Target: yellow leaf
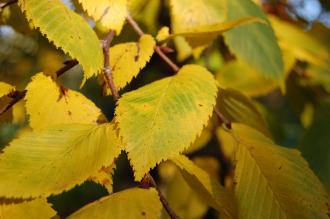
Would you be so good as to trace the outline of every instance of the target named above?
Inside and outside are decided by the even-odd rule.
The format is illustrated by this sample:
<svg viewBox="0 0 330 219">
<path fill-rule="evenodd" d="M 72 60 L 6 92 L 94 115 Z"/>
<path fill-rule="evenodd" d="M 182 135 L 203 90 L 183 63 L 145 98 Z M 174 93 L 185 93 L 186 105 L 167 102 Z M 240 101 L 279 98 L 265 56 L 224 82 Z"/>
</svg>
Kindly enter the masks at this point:
<svg viewBox="0 0 330 219">
<path fill-rule="evenodd" d="M 127 0 L 78 0 L 82 6 L 84 10 L 86 10 L 89 16 L 90 15 L 96 22 L 100 22 L 102 26 L 104 26 L 107 30 L 111 29 L 116 31 L 116 35 L 120 33 L 125 21 L 127 14 Z"/>
<path fill-rule="evenodd" d="M 240 123 L 245 124 L 258 130 L 263 133 L 267 136 L 271 136 L 266 122 L 262 115 L 252 101 L 252 100 L 247 97 L 241 93 L 233 89 L 227 88 L 229 89 L 220 89 L 218 100 L 218 107 L 221 113 L 230 121 L 236 123 Z"/>
<path fill-rule="evenodd" d="M 90 177 L 90 179 L 99 184 L 105 187 L 110 194 L 113 192 L 113 176 L 116 165 L 114 163 L 107 167 L 102 167 L 97 173 Z"/>
<path fill-rule="evenodd" d="M 211 127 L 207 126 L 208 127 L 204 127 L 203 131 L 201 132 L 200 136 L 198 136 L 195 140 L 184 152 L 189 154 L 197 151 L 204 147 L 210 141 L 212 137 L 212 132 Z"/>
<path fill-rule="evenodd" d="M 240 91 L 246 95 L 251 96 L 261 96 L 266 94 L 278 87 L 278 83 L 274 80 L 261 76 L 259 73 L 244 63 L 238 60 L 229 62 L 216 74 L 216 78 L 220 86 L 224 88 L 233 88 Z"/>
<path fill-rule="evenodd" d="M 11 85 L 0 81 L 0 98 L 10 93 L 15 90 L 15 89 L 16 88 Z"/>
<path fill-rule="evenodd" d="M 169 27 L 165 26 L 161 28 L 157 34 L 156 39 L 159 42 L 161 42 L 167 39 L 170 35 L 169 31 Z"/>
<path fill-rule="evenodd" d="M 206 172 L 197 166 L 190 160 L 186 156 L 181 155 L 171 159 L 180 169 L 181 167 L 181 172 L 186 181 L 197 194 L 206 202 L 211 206 L 216 209 L 223 213 L 230 218 L 236 218 L 235 203 L 233 198 L 231 194 L 214 178 L 213 178 Z"/>
<path fill-rule="evenodd" d="M 83 18 L 68 8 L 59 0 L 19 0 L 20 9 L 25 12 L 26 16 L 36 28 L 39 28 L 41 33 L 45 35 L 56 47 L 61 47 L 63 51 L 67 53 L 72 57 L 78 60 L 83 67 L 84 71 L 84 75 L 82 85 L 89 78 L 97 74 L 103 66 L 103 55 L 101 46 L 97 35 Z"/>
<path fill-rule="evenodd" d="M 156 190 L 152 188 L 148 189 L 133 188 L 116 193 L 113 194 L 87 205 L 79 210 L 68 217 L 68 219 L 90 219 L 94 218 L 101 219 L 144 219 L 148 218 L 153 219 L 158 219 L 160 216 L 162 206 L 161 204 Z"/>
<path fill-rule="evenodd" d="M 42 196 L 46 197 L 52 194 L 58 194 L 82 183 L 104 166 L 110 166 L 119 154 L 121 149 L 121 143 L 116 134 L 113 125 L 109 124 L 100 125 L 76 124 L 65 124 L 56 126 L 40 131 L 35 131 L 24 135 L 13 141 L 4 150 L 0 157 L 0 173 L 1 177 L 0 184 L 0 196 L 6 197 L 25 198 Z"/>
<path fill-rule="evenodd" d="M 225 21 L 226 11 L 226 7 L 225 1 L 221 0 L 196 0 L 192 1 L 188 0 L 170 0 L 171 18 L 172 27 L 174 35 L 176 33 L 189 31 L 189 29 L 196 28 L 199 26 L 220 23 Z M 201 51 L 214 40 L 214 36 L 210 36 L 201 38 L 189 40 L 189 42 L 194 48 L 194 52 L 196 57 L 200 56 Z M 183 48 L 185 48 L 185 52 L 187 52 L 187 44 Z M 186 58 L 189 53 L 184 56 L 182 55 L 181 56 Z M 175 42 L 176 46 L 178 46 L 176 40 Z M 182 47 L 181 44 L 178 48 Z M 182 39 L 180 43 L 182 44 Z"/>
<path fill-rule="evenodd" d="M 329 211 L 329 200 L 323 186 L 311 170 L 306 162 L 297 150 L 285 148 L 274 144 L 271 140 L 255 130 L 244 125 L 238 124 L 233 124 L 232 133 L 227 133 L 227 135 L 231 135 L 235 142 L 235 155 L 234 188 L 236 198 L 238 202 L 238 206 L 239 218 L 255 219 L 272 218 L 298 218 L 302 219 L 321 218 L 328 219 Z"/>
<path fill-rule="evenodd" d="M 57 124 L 76 123 L 96 124 L 97 120 L 101 115 L 100 109 L 96 107 L 94 103 L 89 100 L 81 94 L 75 91 L 62 89 L 50 78 L 41 73 L 40 73 L 32 78 L 32 82 L 29 83 L 27 87 L 27 93 L 25 99 L 27 112 L 30 117 L 30 126 L 34 129 L 40 129 Z"/>
<path fill-rule="evenodd" d="M 16 204 L 0 205 L 0 218 L 3 219 L 20 219 L 25 218 L 23 219 L 51 218 L 56 215 L 56 213 L 47 202 L 47 200 L 45 199 L 34 199 L 36 200 L 28 201 Z"/>
<path fill-rule="evenodd" d="M 116 120 L 127 151 L 135 173 L 135 178 L 138 182 L 150 169 L 163 160 L 177 155 L 188 147 L 202 131 L 213 111 L 217 89 L 215 81 L 211 73 L 201 66 L 195 65 L 186 65 L 174 76 L 163 79 L 152 83 L 134 91 L 124 94 L 118 102 L 116 110 Z"/>
<path fill-rule="evenodd" d="M 155 42 L 152 36 L 148 35 L 143 35 L 138 43 L 134 42 L 119 44 L 114 46 L 110 48 L 110 63 L 112 71 L 113 79 L 117 89 L 121 89 L 125 87 L 132 79 L 138 75 L 140 71 L 149 61 L 154 51 Z"/>
<path fill-rule="evenodd" d="M 329 60 L 330 56 L 330 51 L 319 41 L 315 38 L 296 26 L 272 16 L 269 17 L 269 18 L 277 36 L 279 40 L 280 46 L 284 49 L 289 51 L 295 55 L 298 60 L 307 61 L 312 63 L 316 65 L 326 65 L 327 60 Z"/>
<path fill-rule="evenodd" d="M 185 219 L 193 219 L 202 218 L 206 213 L 208 209 L 208 205 L 201 199 L 199 197 L 190 187 L 185 181 L 175 165 L 171 162 L 164 162 L 159 167 L 159 171 L 164 173 L 163 174 L 164 179 L 161 181 L 168 181 L 165 185 L 163 192 L 169 205 L 180 218 Z M 174 174 L 169 181 L 165 172 L 171 171 L 172 168 L 174 168 Z M 161 217 L 164 219 L 169 218 L 164 209 Z"/>
</svg>

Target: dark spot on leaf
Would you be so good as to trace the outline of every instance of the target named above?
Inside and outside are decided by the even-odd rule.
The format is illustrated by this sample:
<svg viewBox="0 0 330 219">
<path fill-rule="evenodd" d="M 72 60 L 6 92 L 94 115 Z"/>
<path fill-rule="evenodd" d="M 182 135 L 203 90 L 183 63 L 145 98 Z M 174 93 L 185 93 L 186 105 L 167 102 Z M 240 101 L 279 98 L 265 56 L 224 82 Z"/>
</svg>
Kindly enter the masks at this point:
<svg viewBox="0 0 330 219">
<path fill-rule="evenodd" d="M 70 111 L 68 111 L 68 115 L 71 116 L 72 114 L 72 112 Z"/>
<path fill-rule="evenodd" d="M 201 107 L 204 105 L 200 104 L 198 105 Z"/>
<path fill-rule="evenodd" d="M 282 165 L 278 167 L 278 170 L 281 170 L 282 169 Z"/>
<path fill-rule="evenodd" d="M 143 211 L 142 210 L 141 215 L 145 216 L 147 214 Z"/>
</svg>

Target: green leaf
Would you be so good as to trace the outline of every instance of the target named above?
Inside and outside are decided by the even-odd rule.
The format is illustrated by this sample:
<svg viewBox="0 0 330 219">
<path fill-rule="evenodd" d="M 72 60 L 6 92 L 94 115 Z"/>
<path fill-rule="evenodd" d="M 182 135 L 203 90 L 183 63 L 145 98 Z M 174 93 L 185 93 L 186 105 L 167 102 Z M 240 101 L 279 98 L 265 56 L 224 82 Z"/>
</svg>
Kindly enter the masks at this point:
<svg viewBox="0 0 330 219">
<path fill-rule="evenodd" d="M 148 189 L 133 188 L 116 193 L 112 194 L 92 203 L 87 205 L 81 209 L 69 216 L 68 219 L 89 219 L 93 218 L 104 219 L 146 219 L 144 218 L 156 219 L 160 217 L 162 205 L 161 204 L 156 190 L 152 188 Z"/>
<path fill-rule="evenodd" d="M 328 189 L 330 189 L 330 149 L 329 145 L 330 139 L 329 131 L 330 125 L 330 100 L 325 100 L 321 105 L 314 114 L 313 122 L 309 129 L 305 133 L 302 139 L 300 148 L 304 157 L 308 160 L 312 168 L 320 178 L 324 182 Z"/>
<path fill-rule="evenodd" d="M 19 0 L 19 4 L 21 8 L 25 13 L 28 19 L 31 20 L 35 28 L 39 28 L 40 32 L 46 36 L 55 46 L 60 47 L 73 58 L 77 59 L 83 67 L 84 71 L 83 83 L 88 79 L 97 74 L 103 66 L 103 55 L 100 43 L 95 33 L 84 19 L 69 9 L 59 0 Z"/>
<path fill-rule="evenodd" d="M 150 169 L 163 160 L 177 155 L 190 146 L 190 145 L 201 132 L 203 128 L 207 123 L 209 118 L 212 113 L 217 91 L 217 88 L 213 76 L 204 68 L 197 65 L 186 65 L 174 76 L 163 79 L 145 86 L 135 91 L 124 94 L 118 103 L 116 110 L 116 120 L 127 151 L 135 172 L 135 179 L 140 180 Z"/>
<path fill-rule="evenodd" d="M 171 159 L 180 169 L 181 167 L 181 172 L 183 176 L 186 181 L 191 187 L 200 197 L 202 199 L 214 208 L 225 214 L 228 218 L 236 218 L 235 203 L 233 198 L 229 191 L 226 191 L 224 187 L 214 178 L 213 178 L 206 172 L 197 166 L 190 160 L 186 156 L 181 155 Z"/>
<path fill-rule="evenodd" d="M 33 129 L 41 129 L 58 124 L 79 123 L 96 124 L 98 119 L 102 114 L 99 108 L 92 102 L 80 93 L 75 91 L 61 88 L 49 77 L 45 76 L 43 73 L 39 73 L 32 78 L 32 82 L 29 83 L 27 87 L 27 93 L 25 97 L 26 103 L 26 110 L 30 117 L 29 121 L 30 125 Z"/>
<path fill-rule="evenodd" d="M 0 98 L 10 93 L 15 90 L 15 89 L 16 88 L 11 85 L 0 81 Z"/>
<path fill-rule="evenodd" d="M 265 21 L 268 24 L 257 23 L 241 26 L 233 29 L 225 33 L 225 41 L 229 47 L 229 48 L 238 58 L 247 63 L 263 75 L 270 78 L 279 79 L 284 78 L 284 71 L 283 62 L 281 56 L 281 52 L 276 40 L 274 32 L 265 15 L 261 9 L 254 3 L 250 0 L 227 0 L 227 19 L 230 20 L 248 16 L 258 17 Z"/>
<path fill-rule="evenodd" d="M 239 218 L 296 218 L 305 219 L 316 218 L 314 219 L 328 218 L 329 214 L 329 199 L 326 192 L 318 179 L 309 168 L 307 163 L 301 156 L 297 150 L 285 148 L 274 144 L 271 140 L 255 130 L 244 125 L 234 124 L 231 133 L 226 132 L 235 142 L 235 153 L 234 190 L 238 205 Z M 228 144 L 224 140 L 222 144 Z M 230 146 L 233 143 L 229 142 Z"/>
<path fill-rule="evenodd" d="M 46 196 L 60 193 L 82 183 L 97 172 L 103 166 L 110 166 L 119 154 L 121 149 L 121 144 L 111 124 L 98 125 L 72 124 L 65 124 L 52 127 L 48 129 L 40 131 L 35 131 L 22 136 L 12 141 L 4 150 L 0 157 L 0 173 L 1 177 L 0 184 L 0 196 L 8 197 L 23 198 Z"/>
<path fill-rule="evenodd" d="M 232 122 L 237 123 L 241 123 L 247 125 L 256 129 L 266 135 L 270 137 L 270 133 L 268 129 L 267 124 L 265 120 L 252 101 L 252 100 L 247 97 L 241 93 L 233 89 L 227 88 L 229 89 L 220 89 L 218 99 L 218 107 L 221 113 L 228 119 Z"/>
<path fill-rule="evenodd" d="M 26 219 L 47 218 L 51 218 L 55 216 L 56 212 L 51 208 L 50 204 L 48 204 L 46 199 L 34 199 L 36 200 L 28 201 L 16 204 L 0 205 L 0 218 L 3 219 L 20 219 L 24 218 Z"/>
<path fill-rule="evenodd" d="M 107 29 L 109 30 L 110 29 L 115 30 L 118 35 L 120 33 L 125 21 L 125 19 L 127 15 L 127 0 L 78 0 L 82 6 L 93 19 L 98 22 Z"/>
</svg>

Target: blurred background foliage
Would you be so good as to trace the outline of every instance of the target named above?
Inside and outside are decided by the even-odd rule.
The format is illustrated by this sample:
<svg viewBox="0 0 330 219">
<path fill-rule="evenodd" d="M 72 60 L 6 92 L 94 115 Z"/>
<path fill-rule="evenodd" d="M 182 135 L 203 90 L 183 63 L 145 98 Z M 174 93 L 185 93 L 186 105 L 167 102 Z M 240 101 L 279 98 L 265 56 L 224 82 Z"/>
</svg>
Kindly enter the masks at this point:
<svg viewBox="0 0 330 219">
<path fill-rule="evenodd" d="M 233 88 L 252 98 L 255 106 L 264 117 L 272 136 L 278 144 L 299 149 L 328 189 L 330 189 L 330 62 L 330 1 L 326 0 L 261 0 L 256 2 L 268 13 L 282 49 L 285 66 L 286 80 L 281 86 L 269 79 L 262 77 L 246 64 L 235 59 L 220 37 L 196 59 L 190 56 L 177 59 L 177 51 L 168 55 L 180 64 L 197 63 L 206 66 L 216 77 L 220 85 Z M 0 80 L 14 85 L 22 91 L 32 76 L 41 71 L 52 76 L 70 58 L 47 41 L 39 32 L 32 29 L 15 4 L 0 11 Z M 171 205 L 180 214 L 188 218 L 216 217 L 216 213 L 208 208 L 193 193 L 172 164 L 165 163 L 152 173 L 158 177 Z M 219 135 L 212 135 L 217 132 L 211 123 L 186 153 L 195 160 L 197 164 L 214 176 L 221 177 L 226 165 L 219 150 Z M 130 0 L 130 12 L 146 32 L 155 35 L 162 26 L 171 26 L 169 13 L 168 2 L 160 0 Z M 61 216 L 66 216 L 84 205 L 105 195 L 106 191 L 103 187 L 90 181 L 63 194 L 51 197 L 50 201 Z M 90 79 L 80 91 L 79 87 L 82 77 L 82 68 L 77 66 L 60 77 L 60 83 L 64 86 L 81 92 L 94 102 L 110 120 L 113 116 L 114 103 L 111 97 L 102 96 L 102 87 L 97 79 Z M 24 100 L 0 117 L 0 148 L 4 147 L 9 141 L 17 136 L 30 131 L 24 109 Z M 171 70 L 157 56 L 153 56 L 152 60 L 133 82 L 127 86 L 123 92 L 135 89 L 143 85 L 172 74 Z M 122 154 L 118 161 L 114 177 L 114 192 L 134 185 L 131 168 L 129 166 L 126 155 Z M 76 1 L 63 0 L 71 9 L 84 16 L 100 37 L 104 36 L 104 31 L 89 19 Z M 139 37 L 126 25 L 120 35 L 115 39 L 114 44 L 129 41 L 136 41 Z M 0 107 L 8 101 L 5 97 L 0 99 Z M 176 48 L 170 41 L 167 47 Z M 219 178 L 224 183 L 230 179 Z"/>
</svg>

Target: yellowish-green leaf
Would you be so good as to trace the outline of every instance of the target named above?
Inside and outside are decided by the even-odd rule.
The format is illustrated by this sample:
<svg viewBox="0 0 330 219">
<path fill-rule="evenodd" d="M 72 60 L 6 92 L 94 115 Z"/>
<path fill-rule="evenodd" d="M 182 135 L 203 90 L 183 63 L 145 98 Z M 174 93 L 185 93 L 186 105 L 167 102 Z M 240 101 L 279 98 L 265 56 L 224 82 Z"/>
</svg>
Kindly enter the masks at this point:
<svg viewBox="0 0 330 219">
<path fill-rule="evenodd" d="M 19 0 L 19 4 L 21 8 L 25 13 L 28 19 L 31 20 L 34 27 L 39 28 L 41 33 L 43 34 L 58 47 L 61 47 L 63 51 L 69 54 L 73 58 L 77 59 L 83 67 L 84 71 L 83 83 L 89 78 L 97 74 L 103 66 L 103 55 L 100 43 L 95 33 L 84 19 L 69 9 L 59 0 Z"/>
<path fill-rule="evenodd" d="M 68 219 L 92 219 L 90 218 L 105 219 L 157 219 L 160 217 L 162 205 L 161 204 L 156 190 L 152 188 L 148 189 L 133 188 L 119 192 L 103 198 L 88 205 L 79 210 L 68 217 Z"/>
<path fill-rule="evenodd" d="M 206 128 L 205 126 L 203 130 L 200 135 L 195 140 L 184 152 L 187 153 L 192 153 L 197 151 L 204 147 L 210 141 L 212 137 L 212 129 L 209 124 Z"/>
<path fill-rule="evenodd" d="M 284 71 L 283 62 L 281 56 L 281 52 L 274 33 L 271 26 L 262 10 L 255 3 L 250 0 L 227 0 L 227 19 L 230 20 L 248 16 L 258 17 L 265 21 L 267 24 L 257 23 L 241 26 L 224 33 L 225 40 L 230 49 L 238 58 L 257 70 L 260 74 L 269 78 L 280 79 L 284 77 Z"/>
<path fill-rule="evenodd" d="M 109 124 L 100 125 L 76 124 L 67 124 L 63 125 L 59 125 L 40 131 L 36 131 L 26 134 L 11 142 L 9 146 L 5 148 L 3 152 L 0 156 L 0 173 L 1 177 L 0 184 L 0 196 L 8 197 L 23 198 L 46 196 L 53 194 L 57 194 L 72 188 L 76 185 L 81 184 L 91 176 L 96 174 L 103 166 L 110 166 L 119 154 L 121 149 L 121 143 L 116 134 L 113 125 Z"/>
<path fill-rule="evenodd" d="M 232 133 L 228 133 L 236 143 L 235 147 L 235 161 L 236 165 L 234 175 L 234 190 L 238 205 L 239 218 L 253 219 L 274 218 L 280 219 L 285 218 L 315 219 L 328 218 L 329 214 L 329 200 L 325 190 L 318 179 L 310 169 L 306 161 L 302 158 L 300 153 L 296 150 L 286 148 L 276 145 L 269 139 L 259 132 L 247 126 L 239 124 L 234 124 Z"/>
<path fill-rule="evenodd" d="M 216 209 L 225 214 L 229 218 L 236 218 L 236 214 L 234 200 L 231 193 L 224 188 L 215 178 L 213 178 L 206 172 L 197 166 L 190 160 L 186 156 L 181 155 L 171 159 L 180 169 L 181 167 L 181 172 L 186 181 L 197 194 L 206 202 L 211 206 Z"/>
<path fill-rule="evenodd" d="M 326 65 L 326 61 L 330 59 L 330 51 L 318 40 L 300 28 L 294 25 L 284 21 L 282 21 L 276 17 L 270 16 L 270 20 L 272 25 L 279 40 L 280 45 L 283 49 L 288 50 L 293 53 L 298 60 L 307 61 L 312 63 L 316 65 Z"/>
<path fill-rule="evenodd" d="M 15 90 L 15 86 L 14 88 L 12 85 L 2 82 L 0 82 L 0 98 L 6 95 Z"/>
<path fill-rule="evenodd" d="M 277 83 L 274 80 L 266 78 L 258 73 L 258 72 L 246 64 L 240 61 L 235 60 L 228 63 L 221 68 L 216 74 L 216 78 L 220 86 L 224 88 L 233 88 L 243 93 L 248 96 L 261 96 L 266 94 L 278 87 Z"/>
<path fill-rule="evenodd" d="M 241 93 L 233 89 L 227 88 L 229 89 L 220 89 L 218 99 L 218 107 L 221 113 L 228 119 L 232 122 L 245 124 L 258 130 L 263 133 L 267 136 L 271 136 L 269 131 L 265 120 L 252 101 L 252 100 L 247 97 Z"/>
<path fill-rule="evenodd" d="M 25 218 L 23 219 L 51 218 L 56 215 L 56 213 L 47 202 L 47 200 L 45 199 L 34 199 L 36 200 L 28 201 L 16 204 L 0 205 L 0 218 L 3 219 L 20 219 Z"/>
<path fill-rule="evenodd" d="M 111 29 L 116 31 L 117 35 L 118 34 L 120 33 L 125 21 L 125 19 L 127 15 L 127 0 L 78 0 L 84 9 L 85 10 L 87 11 L 88 15 L 92 17 L 96 22 L 98 22 L 107 29 Z"/>
<path fill-rule="evenodd" d="M 113 79 L 117 89 L 121 89 L 125 87 L 132 79 L 138 75 L 140 71 L 147 63 L 150 59 L 154 51 L 155 42 L 152 36 L 148 35 L 142 35 L 138 43 L 134 42 L 119 44 L 114 46 L 110 48 L 110 63 L 112 71 Z"/>
<path fill-rule="evenodd" d="M 243 25 L 250 24 L 255 22 L 259 22 L 263 23 L 265 22 L 261 19 L 257 17 L 242 17 L 244 18 L 240 18 L 220 23 L 210 24 L 193 27 L 182 32 L 178 32 L 173 34 L 168 37 L 172 38 L 178 36 L 182 36 L 186 38 L 189 42 L 193 42 L 191 44 L 194 48 L 194 40 L 195 40 L 197 44 L 198 39 L 208 37 L 214 37 L 233 28 Z"/>
<path fill-rule="evenodd" d="M 177 155 L 188 147 L 202 131 L 203 126 L 207 124 L 209 118 L 212 113 L 217 91 L 216 83 L 211 73 L 201 66 L 195 65 L 186 65 L 174 76 L 160 80 L 145 86 L 137 90 L 124 94 L 118 102 L 116 110 L 116 120 L 120 129 L 120 134 L 122 137 L 135 173 L 135 179 L 139 181 L 150 169 L 163 160 Z"/>
<path fill-rule="evenodd" d="M 224 0 L 193 0 L 195 1 L 187 0 L 170 0 L 171 16 L 172 29 L 174 34 L 188 31 L 193 28 L 197 28 L 203 25 L 209 25 L 219 23 L 225 21 L 226 11 L 226 5 Z M 214 36 L 204 36 L 197 39 L 190 39 L 189 43 L 194 49 L 195 56 L 198 57 L 201 52 L 208 45 L 214 40 Z M 186 54 L 181 56 L 184 58 L 189 55 L 187 48 L 190 45 L 176 45 L 178 49 L 184 48 Z M 182 37 L 179 43 L 181 44 L 185 41 Z M 175 44 L 178 44 L 177 40 L 175 40 Z"/>
<path fill-rule="evenodd" d="M 94 103 L 89 100 L 81 94 L 75 91 L 60 88 L 51 78 L 40 73 L 32 78 L 32 82 L 29 83 L 27 87 L 27 93 L 25 99 L 27 112 L 30 117 L 30 126 L 34 129 L 40 129 L 57 124 L 76 123 L 84 123 L 95 124 L 102 113 L 99 108 L 96 107 Z"/>
</svg>

